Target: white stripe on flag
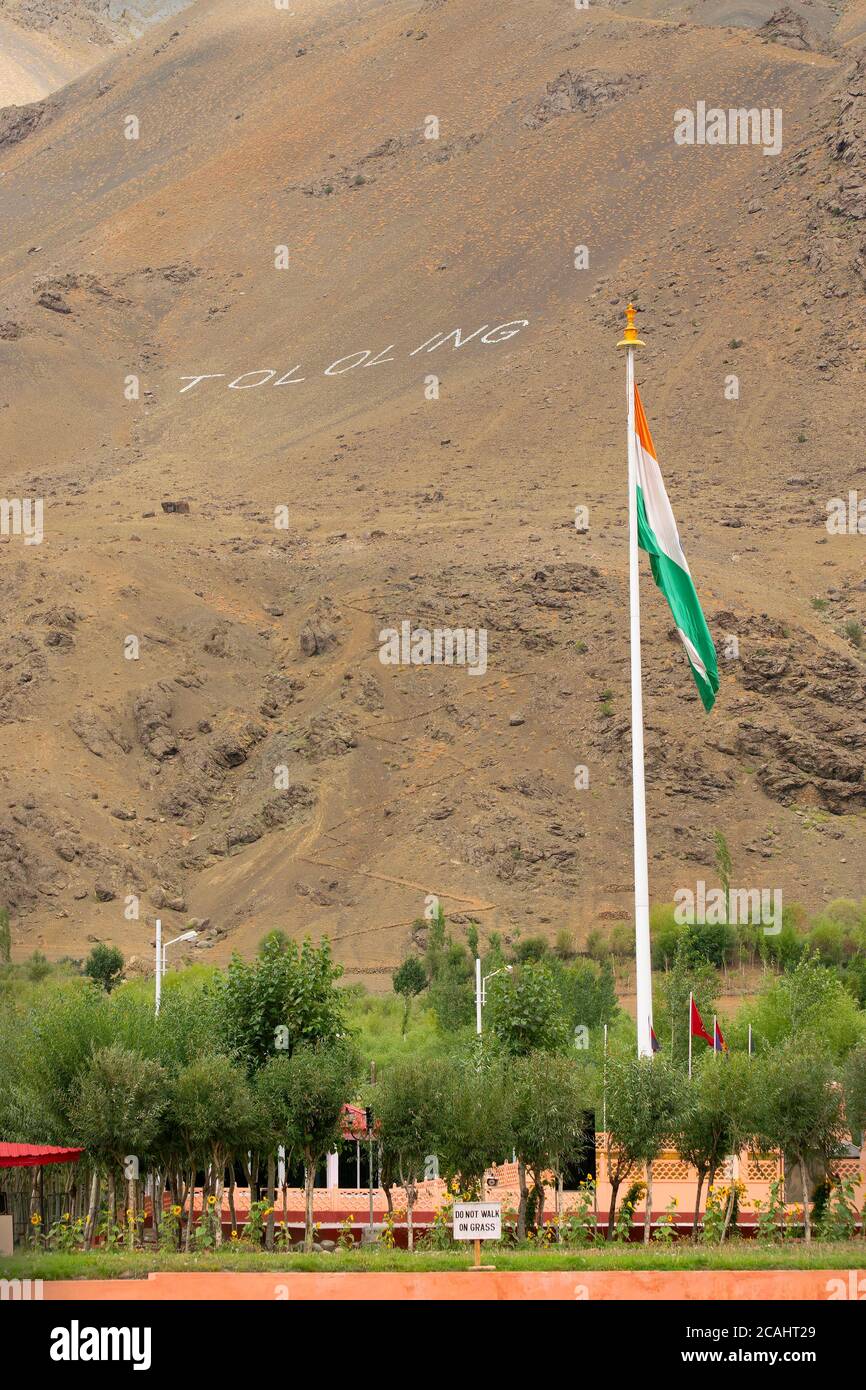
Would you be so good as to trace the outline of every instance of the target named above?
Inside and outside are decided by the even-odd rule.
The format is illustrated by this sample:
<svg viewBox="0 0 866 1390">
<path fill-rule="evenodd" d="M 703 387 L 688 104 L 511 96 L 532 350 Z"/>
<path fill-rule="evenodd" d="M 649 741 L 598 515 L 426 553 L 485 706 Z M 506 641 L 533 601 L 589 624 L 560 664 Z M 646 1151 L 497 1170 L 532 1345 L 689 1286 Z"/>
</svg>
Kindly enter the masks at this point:
<svg viewBox="0 0 866 1390">
<path fill-rule="evenodd" d="M 665 555 L 689 575 L 690 571 L 683 551 L 674 517 L 657 460 L 643 448 L 640 439 L 636 433 L 638 483 L 641 488 L 648 524 Z"/>
<path fill-rule="evenodd" d="M 707 671 L 704 663 L 693 643 L 688 636 L 681 628 L 676 628 L 679 634 L 683 643 L 689 658 L 695 668 L 705 681 L 709 683 Z"/>
</svg>

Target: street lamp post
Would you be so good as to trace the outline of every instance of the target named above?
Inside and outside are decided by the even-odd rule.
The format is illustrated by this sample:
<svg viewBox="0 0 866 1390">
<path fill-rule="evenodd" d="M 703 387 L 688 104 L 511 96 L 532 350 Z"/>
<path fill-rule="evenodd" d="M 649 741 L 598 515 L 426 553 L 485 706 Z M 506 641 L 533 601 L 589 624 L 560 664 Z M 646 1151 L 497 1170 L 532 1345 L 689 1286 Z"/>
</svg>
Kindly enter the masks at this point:
<svg viewBox="0 0 866 1390">
<path fill-rule="evenodd" d="M 482 1032 L 482 1007 L 486 1001 L 486 986 L 489 980 L 502 972 L 512 973 L 513 969 L 512 965 L 505 965 L 483 977 L 481 973 L 481 958 L 476 957 L 475 967 L 476 985 L 475 991 L 476 1009 L 476 1032 L 479 1037 Z"/>
<path fill-rule="evenodd" d="M 180 942 L 195 939 L 199 933 L 195 930 L 191 929 L 170 940 L 163 945 L 161 919 L 156 919 L 155 964 L 155 1014 L 159 1017 L 161 998 L 161 982 L 167 968 L 167 951 L 169 947 Z"/>
</svg>

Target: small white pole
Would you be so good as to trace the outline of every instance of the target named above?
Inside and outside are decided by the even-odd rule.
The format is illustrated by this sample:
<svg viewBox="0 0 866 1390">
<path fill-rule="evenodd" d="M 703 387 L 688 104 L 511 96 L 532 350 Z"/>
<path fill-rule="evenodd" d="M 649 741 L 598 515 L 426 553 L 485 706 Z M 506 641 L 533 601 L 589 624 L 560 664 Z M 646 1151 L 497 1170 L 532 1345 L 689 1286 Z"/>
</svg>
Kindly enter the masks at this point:
<svg viewBox="0 0 866 1390">
<path fill-rule="evenodd" d="M 689 1000 L 688 1045 L 688 1074 L 690 1079 L 692 1076 L 692 1051 L 693 1041 L 692 1026 L 693 1004 L 693 992 L 690 991 Z"/>
<path fill-rule="evenodd" d="M 481 974 L 482 966 L 480 957 L 476 957 L 475 964 L 475 981 L 476 1009 L 476 1032 L 479 1037 L 482 1032 L 482 978 Z"/>
<path fill-rule="evenodd" d="M 603 1123 L 602 1130 L 606 1134 L 606 1089 L 607 1067 L 608 1045 L 608 1025 L 605 1023 L 603 1033 Z"/>
<path fill-rule="evenodd" d="M 155 1015 L 159 1017 L 161 997 L 161 980 L 163 964 L 162 937 L 161 919 L 156 919 L 155 977 Z"/>
<path fill-rule="evenodd" d="M 751 1057 L 752 1055 L 752 1026 L 753 1025 L 749 1024 L 748 1029 L 748 1056 Z"/>
</svg>

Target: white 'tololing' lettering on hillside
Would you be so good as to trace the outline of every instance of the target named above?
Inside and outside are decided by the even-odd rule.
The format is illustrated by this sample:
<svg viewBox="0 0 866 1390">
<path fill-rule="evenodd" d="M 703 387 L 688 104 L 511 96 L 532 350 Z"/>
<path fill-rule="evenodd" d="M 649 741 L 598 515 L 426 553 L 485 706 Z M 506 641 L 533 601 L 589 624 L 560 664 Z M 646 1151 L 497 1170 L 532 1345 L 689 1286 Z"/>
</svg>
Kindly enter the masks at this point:
<svg viewBox="0 0 866 1390">
<path fill-rule="evenodd" d="M 334 358 L 321 371 L 315 370 L 315 374 L 334 377 L 400 360 L 406 360 L 444 348 L 455 351 L 471 344 L 495 345 L 513 337 L 529 324 L 529 319 L 522 318 L 491 325 L 486 323 L 469 334 L 458 328 L 446 332 L 438 331 L 419 345 L 404 353 L 394 351 L 399 345 L 392 343 L 378 349 L 357 350 Z M 181 375 L 180 381 L 188 383 L 180 388 L 179 395 L 197 389 L 202 383 L 218 380 L 227 390 L 248 391 L 263 387 L 295 386 L 307 381 L 302 364 L 298 363 L 289 368 L 259 366 L 233 374 L 223 371 Z"/>
</svg>

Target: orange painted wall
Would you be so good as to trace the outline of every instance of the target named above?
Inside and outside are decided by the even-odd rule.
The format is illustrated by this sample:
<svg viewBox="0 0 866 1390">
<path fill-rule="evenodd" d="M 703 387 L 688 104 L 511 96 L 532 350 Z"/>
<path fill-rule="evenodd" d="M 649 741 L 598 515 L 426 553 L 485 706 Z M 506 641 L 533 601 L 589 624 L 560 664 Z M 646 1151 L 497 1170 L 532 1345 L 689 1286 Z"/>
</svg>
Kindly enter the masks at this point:
<svg viewBox="0 0 866 1390">
<path fill-rule="evenodd" d="M 595 1300 L 711 1300 L 734 1301 L 766 1300 L 827 1301 L 831 1295 L 850 1298 L 859 1285 L 859 1296 L 866 1299 L 866 1275 L 837 1270 L 721 1271 L 674 1271 L 472 1272 L 464 1270 L 432 1273 L 158 1273 L 141 1280 L 49 1282 L 44 1285 L 44 1298 L 57 1301 L 144 1300 L 321 1301 L 344 1300 L 434 1300 L 439 1301 L 510 1300 L 590 1301 Z"/>
</svg>

